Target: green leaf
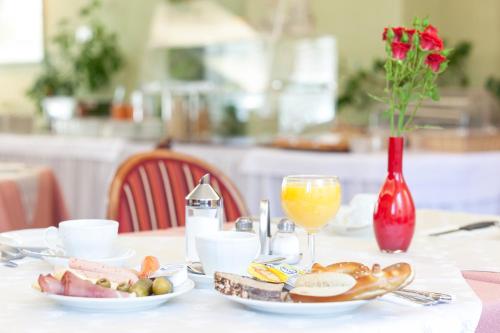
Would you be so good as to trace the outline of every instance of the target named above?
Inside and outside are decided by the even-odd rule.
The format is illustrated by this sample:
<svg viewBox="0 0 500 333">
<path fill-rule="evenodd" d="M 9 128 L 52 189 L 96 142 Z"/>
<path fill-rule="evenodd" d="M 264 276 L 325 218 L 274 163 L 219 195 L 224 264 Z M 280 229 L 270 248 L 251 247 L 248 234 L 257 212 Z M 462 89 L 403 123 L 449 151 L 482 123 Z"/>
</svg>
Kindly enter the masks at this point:
<svg viewBox="0 0 500 333">
<path fill-rule="evenodd" d="M 452 54 L 454 50 L 453 48 L 449 48 L 442 50 L 441 53 L 443 56 L 447 57 L 451 56 L 449 55 Z"/>
<path fill-rule="evenodd" d="M 418 17 L 414 17 L 413 21 L 413 25 L 416 29 L 417 28 L 419 27 L 421 23 L 421 19 Z"/>
<path fill-rule="evenodd" d="M 403 43 L 407 43 L 409 39 L 408 34 L 405 32 L 403 32 L 401 39 L 401 40 Z"/>
<path fill-rule="evenodd" d="M 444 127 L 433 125 L 416 125 L 412 128 L 415 129 L 423 129 L 438 130 L 442 130 L 443 128 Z"/>
<path fill-rule="evenodd" d="M 367 93 L 368 96 L 373 99 L 379 102 L 386 104 L 389 102 L 383 98 L 370 94 L 372 93 Z"/>
<path fill-rule="evenodd" d="M 439 92 L 436 86 L 434 86 L 430 93 L 430 97 L 433 99 L 431 100 L 438 101 L 440 98 Z"/>
<path fill-rule="evenodd" d="M 429 25 L 429 21 L 427 17 L 423 19 L 422 23 L 424 27 L 427 27 Z"/>
<path fill-rule="evenodd" d="M 391 41 L 392 41 L 393 37 L 394 39 L 394 35 L 395 35 L 393 30 L 392 27 L 389 27 L 387 31 L 387 39 Z"/>
<path fill-rule="evenodd" d="M 447 69 L 448 65 L 448 61 L 444 61 L 446 62 L 441 63 L 440 68 L 438 72 L 438 74 L 441 74 L 442 73 Z"/>
</svg>

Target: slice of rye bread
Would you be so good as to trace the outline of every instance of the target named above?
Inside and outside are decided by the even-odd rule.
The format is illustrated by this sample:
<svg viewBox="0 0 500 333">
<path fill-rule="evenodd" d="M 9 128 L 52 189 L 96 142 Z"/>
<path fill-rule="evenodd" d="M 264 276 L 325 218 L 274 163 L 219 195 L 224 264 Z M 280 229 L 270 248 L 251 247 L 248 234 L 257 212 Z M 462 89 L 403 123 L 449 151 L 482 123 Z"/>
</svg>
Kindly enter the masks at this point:
<svg viewBox="0 0 500 333">
<path fill-rule="evenodd" d="M 283 301 L 282 293 L 284 285 L 283 283 L 278 284 L 259 281 L 251 278 L 229 273 L 215 272 L 214 279 L 215 289 L 220 292 L 226 295 L 235 296 L 248 299 L 268 301 Z"/>
</svg>

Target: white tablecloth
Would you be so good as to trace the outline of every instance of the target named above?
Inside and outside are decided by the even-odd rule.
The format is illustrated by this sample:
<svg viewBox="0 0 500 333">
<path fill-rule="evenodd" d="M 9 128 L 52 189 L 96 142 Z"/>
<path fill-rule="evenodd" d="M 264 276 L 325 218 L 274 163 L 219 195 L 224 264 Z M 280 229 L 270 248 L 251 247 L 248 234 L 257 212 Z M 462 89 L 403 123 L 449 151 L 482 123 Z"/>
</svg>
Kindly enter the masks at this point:
<svg viewBox="0 0 500 333">
<path fill-rule="evenodd" d="M 49 272 L 49 267 L 41 262 L 24 263 L 15 269 L 0 266 L 0 328 L 7 328 L 16 333 L 28 332 L 32 333 L 85 332 L 99 333 L 138 332 L 144 333 L 165 331 L 172 332 L 274 332 L 360 332 L 364 333 L 377 332 L 416 332 L 437 333 L 474 332 L 481 312 L 481 303 L 462 277 L 459 270 L 477 262 L 477 256 L 483 247 L 468 252 L 455 247 L 455 242 L 459 241 L 469 249 L 479 240 L 485 239 L 500 244 L 500 230 L 493 229 L 433 239 L 424 235 L 433 230 L 454 226 L 489 217 L 422 211 L 418 213 L 418 235 L 408 254 L 391 255 L 379 253 L 371 236 L 359 237 L 343 237 L 321 234 L 317 243 L 319 260 L 326 263 L 342 260 L 360 260 L 366 263 L 379 262 L 383 264 L 405 261 L 412 263 L 417 273 L 412 288 L 452 293 L 456 298 L 452 304 L 427 307 L 392 302 L 383 298 L 369 303 L 353 313 L 332 317 L 307 317 L 264 314 L 248 310 L 229 302 L 211 291 L 196 290 L 157 309 L 129 314 L 80 313 L 57 306 L 29 287 L 40 272 Z M 180 237 L 120 236 L 120 245 L 135 248 L 139 254 L 136 260 L 145 255 L 157 255 L 162 262 L 176 262 L 183 260 L 184 239 Z M 500 270 L 500 252 L 497 245 L 497 251 L 481 253 L 491 269 Z"/>
</svg>

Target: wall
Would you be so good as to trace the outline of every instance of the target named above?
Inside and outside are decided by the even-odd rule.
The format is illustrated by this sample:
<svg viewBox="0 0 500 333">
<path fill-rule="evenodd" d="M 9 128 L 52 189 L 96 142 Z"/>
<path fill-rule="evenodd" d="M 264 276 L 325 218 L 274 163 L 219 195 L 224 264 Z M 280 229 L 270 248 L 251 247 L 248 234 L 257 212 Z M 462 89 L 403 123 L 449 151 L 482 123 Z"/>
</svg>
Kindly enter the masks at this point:
<svg viewBox="0 0 500 333">
<path fill-rule="evenodd" d="M 422 0 L 416 1 L 406 0 L 403 9 L 403 17 L 406 22 L 411 22 L 413 15 L 427 16 L 438 26 L 441 34 L 450 45 L 462 40 L 468 40 L 473 42 L 473 49 L 467 69 L 470 75 L 472 86 L 482 86 L 486 78 L 493 74 L 500 78 L 500 0 L 492 0 L 471 1 L 463 0 Z"/>
<path fill-rule="evenodd" d="M 467 0 L 342 0 L 310 0 L 319 33 L 332 34 L 337 37 L 340 55 L 341 68 L 345 70 L 370 66 L 373 58 L 384 56 L 383 45 L 380 41 L 381 32 L 384 26 L 411 22 L 413 15 L 430 15 L 431 20 L 438 25 L 443 35 L 452 43 L 461 39 L 468 39 L 474 42 L 474 49 L 469 68 L 473 85 L 481 86 L 485 78 L 493 73 L 500 77 L 500 0 L 481 0 L 481 7 L 475 2 Z M 128 89 L 133 89 L 140 80 L 150 19 L 155 6 L 160 0 L 103 0 L 103 18 L 112 30 L 119 32 L 119 39 L 127 60 L 127 67 L 116 81 L 125 84 Z M 34 108 L 31 102 L 25 96 L 25 92 L 33 80 L 39 70 L 39 65 L 0 66 L 0 111 L 31 112 Z M 57 28 L 57 23 L 62 17 L 76 18 L 78 9 L 87 1 L 83 0 L 45 0 L 45 21 L 47 38 L 53 35 Z M 218 0 L 239 14 L 248 14 L 250 20 L 255 13 L 269 12 L 268 0 Z"/>
</svg>

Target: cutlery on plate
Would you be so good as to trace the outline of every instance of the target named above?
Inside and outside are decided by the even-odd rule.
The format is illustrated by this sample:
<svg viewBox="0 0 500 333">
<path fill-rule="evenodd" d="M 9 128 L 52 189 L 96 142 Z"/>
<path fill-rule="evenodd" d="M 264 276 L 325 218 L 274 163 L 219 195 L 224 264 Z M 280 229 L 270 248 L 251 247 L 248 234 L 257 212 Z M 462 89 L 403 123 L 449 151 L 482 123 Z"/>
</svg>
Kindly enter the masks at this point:
<svg viewBox="0 0 500 333">
<path fill-rule="evenodd" d="M 3 263 L 4 266 L 13 268 L 18 267 L 18 264 L 12 261 L 12 259 L 4 257 L 0 257 L 0 262 Z"/>
<path fill-rule="evenodd" d="M 499 225 L 499 221 L 481 221 L 483 222 L 478 222 L 465 225 L 458 228 L 436 233 L 429 234 L 429 236 L 438 236 L 442 235 L 456 232 L 461 231 L 469 231 L 486 228 L 493 226 Z"/>
<path fill-rule="evenodd" d="M 188 263 L 187 266 L 188 272 L 193 273 L 191 274 L 205 275 L 201 262 L 190 262 L 192 263 Z"/>
<path fill-rule="evenodd" d="M 4 266 L 15 268 L 19 265 L 13 261 L 16 260 L 21 259 L 25 257 L 25 255 L 19 252 L 14 252 L 3 249 L 0 254 L 0 262 L 4 264 Z"/>
<path fill-rule="evenodd" d="M 393 292 L 395 293 L 414 296 L 419 296 L 430 299 L 443 302 L 444 303 L 448 303 L 452 301 L 453 297 L 450 295 L 442 293 L 436 292 L 426 291 L 422 291 L 410 289 L 400 289 L 400 290 Z"/>
<path fill-rule="evenodd" d="M 441 304 L 446 302 L 440 300 L 436 300 L 419 296 L 396 292 L 393 292 L 392 295 L 397 296 L 395 297 L 401 298 L 414 303 L 425 306 L 429 306 Z"/>
</svg>

